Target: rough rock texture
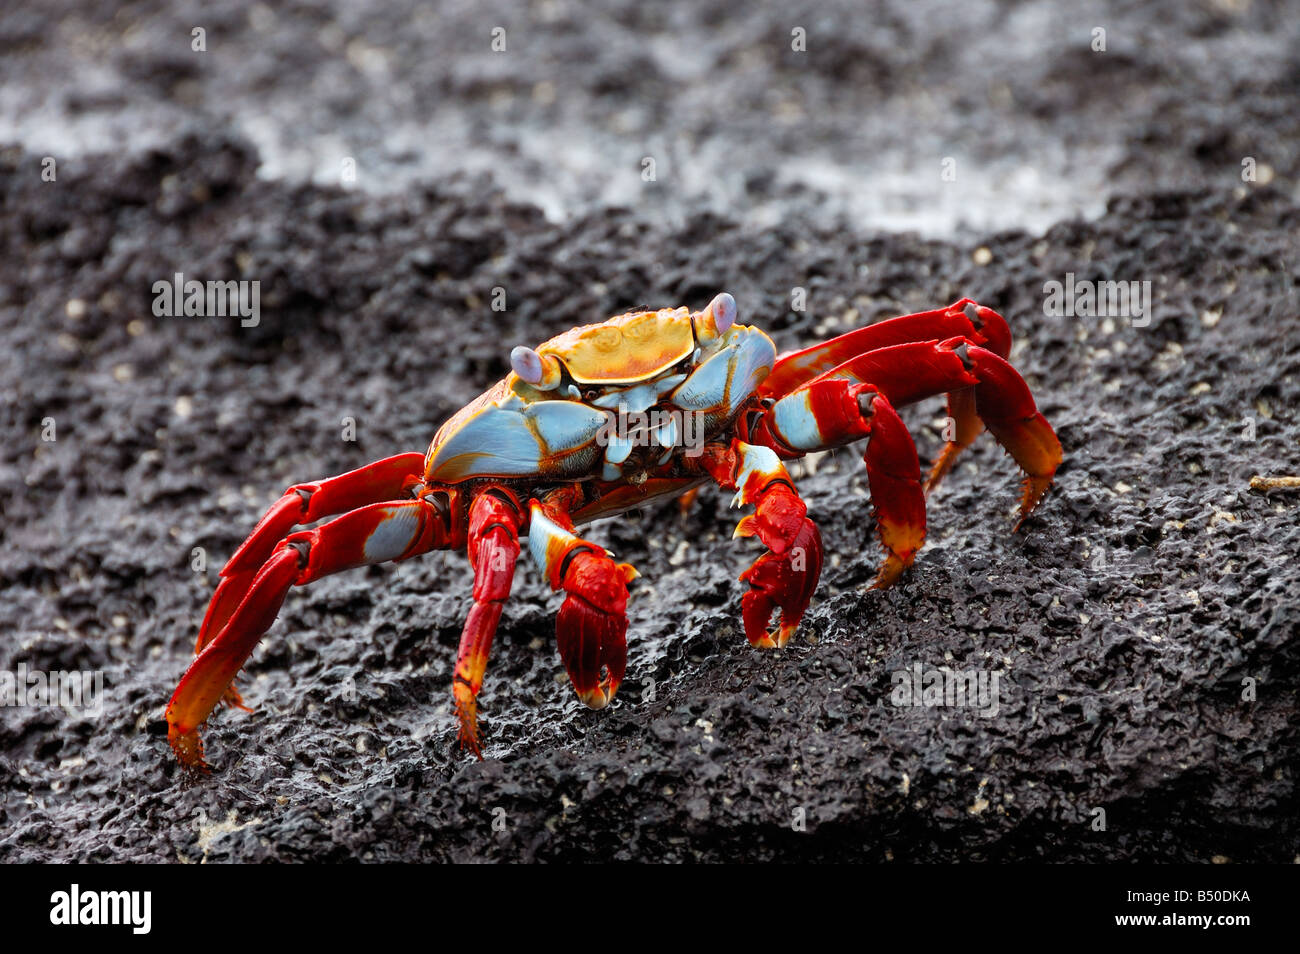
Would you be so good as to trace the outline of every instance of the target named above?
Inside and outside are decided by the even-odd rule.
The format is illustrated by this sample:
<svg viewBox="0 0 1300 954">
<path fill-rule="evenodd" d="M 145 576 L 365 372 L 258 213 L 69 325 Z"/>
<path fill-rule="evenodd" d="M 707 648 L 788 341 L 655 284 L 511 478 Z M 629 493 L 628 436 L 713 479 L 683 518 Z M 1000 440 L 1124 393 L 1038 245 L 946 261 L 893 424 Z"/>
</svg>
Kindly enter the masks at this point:
<svg viewBox="0 0 1300 954">
<path fill-rule="evenodd" d="M 258 177 L 259 150 L 217 117 L 177 132 L 141 107 L 159 143 L 60 158 L 57 183 L 41 182 L 41 149 L 0 149 L 0 592 L 0 670 L 103 670 L 105 710 L 0 709 L 0 860 L 649 860 L 798 859 L 1291 860 L 1300 850 L 1297 818 L 1300 493 L 1251 491 L 1253 474 L 1300 475 L 1300 310 L 1293 112 L 1273 109 L 1300 81 L 1262 55 L 1240 69 L 1241 124 L 1201 100 L 1202 61 L 1172 65 L 1164 47 L 1137 47 L 1124 70 L 1156 98 L 1148 127 L 1126 113 L 1127 161 L 1152 161 L 1096 220 L 1068 219 L 1050 227 L 926 239 L 839 216 L 834 198 L 797 189 L 782 198 L 783 219 L 760 228 L 745 211 L 668 214 L 657 204 L 594 207 L 555 222 L 492 176 L 453 175 L 380 193 Z M 754 546 L 729 541 L 737 513 L 708 491 L 685 520 L 671 503 L 597 525 L 592 534 L 643 572 L 632 593 L 628 678 L 614 707 L 592 714 L 573 698 L 552 642 L 556 598 L 527 567 L 503 618 L 483 694 L 487 761 L 457 753 L 448 687 L 471 580 L 463 555 L 445 554 L 343 574 L 293 592 L 242 681 L 255 713 L 219 712 L 204 732 L 215 774 L 188 782 L 170 759 L 160 712 L 185 664 L 218 568 L 284 486 L 425 445 L 441 420 L 505 372 L 508 348 L 640 304 L 702 304 L 723 288 L 785 348 L 968 295 L 1005 313 L 1018 337 L 1013 356 L 1064 443 L 1067 461 L 1037 516 L 1011 535 L 1016 468 L 984 437 L 932 500 L 930 542 L 900 586 L 864 592 L 880 555 L 857 451 L 829 454 L 799 480 L 832 557 L 804 626 L 784 653 L 752 652 L 738 627 L 739 573 Z M 153 316 L 151 285 L 174 274 L 260 280 L 262 322 Z M 1000 710 L 891 705 L 891 673 L 915 666 L 1000 673 Z M 1151 281 L 1150 322 L 1046 315 L 1043 283 L 1074 278 Z M 1094 79 L 1091 61 L 1063 59 L 1054 84 L 1014 79 L 1043 99 L 1036 142 L 1051 142 Z M 1234 136 L 1255 127 L 1292 144 L 1273 155 L 1274 183 L 1241 183 Z M 22 28 L 29 11 L 0 18 L 7 70 L 75 40 Z M 861 91 L 865 64 L 850 35 L 807 84 Z M 261 96 L 223 73 L 157 89 L 161 102 Z M 587 63 L 569 75 L 575 95 L 654 105 L 642 85 L 622 86 Z M 1151 176 L 1191 155 L 1220 119 L 1229 139 L 1214 174 Z M 84 108 L 128 123 L 138 90 L 115 77 Z M 905 412 L 924 459 L 940 447 L 940 401 Z M 1262 4 L 1232 35 L 1262 44 L 1282 6 Z M 109 59 L 147 85 L 165 72 L 156 57 Z M 962 129 L 996 125 L 997 96 L 980 94 Z M 1163 25 L 1193 38 L 1229 13 Z M 848 130 L 860 101 L 816 120 Z M 785 44 L 787 15 L 755 14 Z M 627 11 L 610 19 L 637 36 L 670 27 L 626 23 Z M 472 119 L 480 93 L 448 88 Z M 493 286 L 508 290 L 505 314 L 487 307 Z M 790 310 L 792 287 L 808 289 L 808 311 Z M 720 64 L 729 85 L 750 57 Z M 356 419 L 357 441 L 341 440 L 343 418 Z M 191 570 L 193 547 L 205 548 L 206 572 Z"/>
</svg>

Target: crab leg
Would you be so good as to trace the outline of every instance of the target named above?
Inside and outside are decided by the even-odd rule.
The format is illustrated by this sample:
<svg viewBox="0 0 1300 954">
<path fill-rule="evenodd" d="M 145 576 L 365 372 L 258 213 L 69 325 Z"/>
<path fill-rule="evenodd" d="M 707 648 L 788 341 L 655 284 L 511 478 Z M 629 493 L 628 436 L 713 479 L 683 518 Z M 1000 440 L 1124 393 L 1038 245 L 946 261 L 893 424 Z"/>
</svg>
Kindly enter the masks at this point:
<svg viewBox="0 0 1300 954">
<path fill-rule="evenodd" d="M 501 488 L 491 488 L 476 497 L 470 509 L 467 552 L 474 570 L 473 605 L 466 619 L 461 639 L 453 684 L 453 694 L 460 726 L 459 737 L 462 746 L 482 758 L 477 719 L 477 696 L 482 683 L 490 650 L 505 600 L 509 595 L 520 549 L 519 541 L 520 509 L 513 494 Z"/>
<path fill-rule="evenodd" d="M 847 378 L 824 378 L 814 381 L 770 406 L 762 428 L 755 430 L 788 449 L 800 452 L 823 450 L 870 437 L 863 455 L 880 537 L 887 555 L 872 586 L 879 588 L 892 584 L 912 562 L 925 540 L 926 510 L 917 455 L 912 438 L 888 399 L 871 385 L 857 383 Z"/>
<path fill-rule="evenodd" d="M 925 500 L 915 445 L 893 407 L 949 391 L 950 406 L 962 409 L 957 439 L 949 444 L 935 469 L 951 466 L 952 458 L 986 426 L 1027 474 L 1017 529 L 1049 487 L 1062 456 L 1058 439 L 1037 408 L 1021 376 L 999 356 L 960 337 L 941 342 L 914 342 L 855 357 L 768 406 L 750 436 L 792 456 L 809 451 L 822 450 L 870 437 L 864 458 L 886 558 L 873 584 L 878 588 L 892 584 L 913 561 L 924 541 L 926 524 Z"/>
<path fill-rule="evenodd" d="M 1001 314 L 964 297 L 948 307 L 880 321 L 810 347 L 781 355 L 760 389 L 760 396 L 780 397 L 791 393 L 800 386 L 853 358 L 879 349 L 914 342 L 939 341 L 961 336 L 976 344 L 983 345 L 1005 359 L 1009 354 L 1012 339 L 1009 327 Z"/>
<path fill-rule="evenodd" d="M 878 322 L 814 346 L 781 356 L 762 387 L 762 395 L 778 397 L 791 393 L 801 385 L 845 362 L 873 350 L 911 342 L 944 340 L 959 336 L 986 348 L 1004 359 L 1008 357 L 1012 340 L 1009 326 L 999 313 L 964 297 L 948 307 Z M 925 485 L 926 494 L 933 491 L 951 468 L 960 452 L 974 441 L 984 428 L 975 411 L 974 397 L 969 388 L 959 388 L 948 392 L 948 414 L 953 432 L 932 468 Z"/>
<path fill-rule="evenodd" d="M 531 501 L 528 543 L 531 554 L 553 590 L 565 589 L 567 595 L 556 619 L 558 649 L 579 699 L 592 710 L 607 706 L 619 688 L 626 668 L 627 584 L 637 577 L 637 571 L 627 563 L 616 563 L 599 546 L 574 535 L 570 513 L 579 501 L 572 488 L 563 488 L 547 496 L 545 502 Z"/>
<path fill-rule="evenodd" d="M 977 412 L 974 390 L 967 388 L 950 391 L 947 396 L 949 426 L 952 430 L 952 437 L 946 440 L 940 455 L 935 461 L 926 480 L 925 491 L 927 495 L 934 490 L 951 469 L 958 455 L 976 439 L 984 428 Z"/>
<path fill-rule="evenodd" d="M 729 447 L 710 445 L 701 458 L 701 464 L 722 488 L 736 491 L 731 506 L 755 504 L 755 512 L 740 519 L 733 537 L 757 536 L 768 549 L 739 578 L 751 585 L 742 600 L 742 613 L 747 639 L 756 648 L 784 648 L 804 614 L 818 582 L 822 564 L 821 538 L 781 461 L 772 449 L 735 440 Z M 780 609 L 780 622 L 775 632 L 768 627 L 775 609 Z"/>
<path fill-rule="evenodd" d="M 221 629 L 194 658 L 177 687 L 166 710 L 170 742 L 179 759 L 189 767 L 206 768 L 198 732 L 277 615 L 290 586 L 307 584 L 325 575 L 363 565 L 400 560 L 449 544 L 453 538 L 440 510 L 424 499 L 376 503 L 354 510 L 315 529 L 290 534 L 253 577 L 239 603 Z"/>
<path fill-rule="evenodd" d="M 211 639 L 223 630 L 276 547 L 293 527 L 349 511 L 365 505 L 400 497 L 405 485 L 424 472 L 424 457 L 418 453 L 408 453 L 376 461 L 350 472 L 320 481 L 294 485 L 271 507 L 221 570 L 221 580 L 210 602 L 196 640 L 195 653 L 201 652 Z M 226 693 L 225 701 L 230 705 L 246 709 L 233 684 Z"/>
<path fill-rule="evenodd" d="M 890 347 L 855 358 L 825 374 L 822 379 L 841 378 L 869 385 L 896 407 L 962 388 L 973 388 L 976 415 L 1014 459 L 1026 475 L 1016 529 L 1022 525 L 1047 490 L 1062 459 L 1061 445 L 1050 425 L 1039 411 L 1022 377 L 1000 356 L 961 337 L 939 342 L 920 342 Z"/>
</svg>

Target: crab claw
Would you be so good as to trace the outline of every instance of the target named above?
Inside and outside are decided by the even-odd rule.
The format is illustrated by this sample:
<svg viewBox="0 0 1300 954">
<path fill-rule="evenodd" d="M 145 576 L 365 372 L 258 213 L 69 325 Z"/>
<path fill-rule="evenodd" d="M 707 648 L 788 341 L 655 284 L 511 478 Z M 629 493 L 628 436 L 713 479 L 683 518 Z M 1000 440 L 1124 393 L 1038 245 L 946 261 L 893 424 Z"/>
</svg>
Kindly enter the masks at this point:
<svg viewBox="0 0 1300 954">
<path fill-rule="evenodd" d="M 751 586 L 742 599 L 742 612 L 747 639 L 756 648 L 783 648 L 801 620 L 818 582 L 822 565 L 822 544 L 817 526 L 806 516 L 806 506 L 788 484 L 777 482 L 768 485 L 757 502 L 755 512 L 740 521 L 733 536 L 757 536 L 770 552 L 761 555 L 739 578 Z M 775 630 L 768 629 L 773 611 L 780 609 L 779 624 Z"/>
<path fill-rule="evenodd" d="M 579 699 L 591 709 L 602 709 L 612 700 L 620 685 L 626 668 L 626 606 L 628 598 L 627 583 L 636 578 L 637 572 L 629 564 L 617 564 L 605 554 L 583 549 L 574 551 L 565 569 L 562 584 L 567 596 L 557 616 L 557 641 L 560 654 Z"/>
</svg>

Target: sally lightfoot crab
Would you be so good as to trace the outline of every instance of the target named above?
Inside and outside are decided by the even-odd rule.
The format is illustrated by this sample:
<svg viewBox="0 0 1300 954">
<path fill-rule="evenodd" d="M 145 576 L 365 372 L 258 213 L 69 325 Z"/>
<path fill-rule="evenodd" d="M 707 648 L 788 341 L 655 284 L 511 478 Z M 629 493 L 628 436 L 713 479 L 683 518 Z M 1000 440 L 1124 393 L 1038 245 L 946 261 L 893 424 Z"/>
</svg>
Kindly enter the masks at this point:
<svg viewBox="0 0 1300 954">
<path fill-rule="evenodd" d="M 597 710 L 614 698 L 625 672 L 628 584 L 638 573 L 577 532 L 582 525 L 670 495 L 682 496 L 709 482 L 734 492 L 733 505 L 754 507 L 736 526 L 735 536 L 756 536 L 767 548 L 739 578 L 749 584 L 742 600 L 744 631 L 755 648 L 784 647 L 803 616 L 819 578 L 823 558 L 820 535 L 782 462 L 865 439 L 864 462 L 885 555 L 874 585 L 891 585 L 913 561 L 926 531 L 926 494 L 946 475 L 958 453 L 987 428 L 1025 472 L 1020 523 L 1046 492 L 1062 459 L 1061 446 L 1019 374 L 1007 363 L 1011 334 L 1000 314 L 964 298 L 949 307 L 883 321 L 779 358 L 764 331 L 737 323 L 734 298 L 721 293 L 700 313 L 683 308 L 632 312 L 564 333 L 535 349 L 520 346 L 511 353 L 512 372 L 442 425 L 426 453 L 399 454 L 336 477 L 289 487 L 227 563 L 199 631 L 195 655 L 166 708 L 170 744 L 184 765 L 205 768 L 198 730 L 219 702 L 245 707 L 232 682 L 281 609 L 287 590 L 343 569 L 407 559 L 435 549 L 464 549 L 474 573 L 473 598 L 461 639 L 452 687 L 461 743 L 481 757 L 477 702 L 491 644 L 524 544 L 551 587 L 566 593 L 556 621 L 557 648 L 580 700 Z M 946 392 L 951 438 L 923 481 L 915 446 L 895 409 Z"/>
</svg>

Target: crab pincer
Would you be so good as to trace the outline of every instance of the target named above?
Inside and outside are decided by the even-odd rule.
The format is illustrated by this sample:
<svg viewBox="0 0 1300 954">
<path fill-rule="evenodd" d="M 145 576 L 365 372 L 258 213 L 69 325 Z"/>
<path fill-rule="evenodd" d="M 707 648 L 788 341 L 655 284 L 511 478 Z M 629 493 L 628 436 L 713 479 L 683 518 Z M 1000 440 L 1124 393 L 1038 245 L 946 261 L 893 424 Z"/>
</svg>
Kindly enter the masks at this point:
<svg viewBox="0 0 1300 954">
<path fill-rule="evenodd" d="M 628 564 L 617 564 L 603 553 L 582 550 L 574 552 L 562 583 L 567 595 L 556 620 L 557 647 L 578 697 L 588 708 L 599 710 L 607 706 L 617 692 L 625 672 L 627 657 L 626 635 L 627 627 L 626 605 L 628 598 L 627 583 L 636 576 L 636 571 Z"/>
<path fill-rule="evenodd" d="M 551 499 L 549 510 L 536 500 L 532 502 L 528 545 L 552 588 L 565 590 L 566 598 L 556 618 L 557 647 L 578 698 L 590 709 L 602 709 L 612 701 L 622 681 L 626 669 L 627 586 L 639 573 L 627 563 L 617 563 L 601 548 L 575 535 L 565 526 L 570 523 L 563 495 Z"/>
<path fill-rule="evenodd" d="M 734 537 L 756 535 L 768 549 L 739 578 L 751 586 L 742 599 L 742 613 L 747 639 L 758 648 L 783 648 L 801 620 L 819 580 L 822 563 L 822 547 L 819 529 L 806 515 L 806 504 L 786 485 L 778 483 L 761 495 L 755 513 L 742 519 L 736 529 Z M 779 610 L 779 627 L 774 631 L 767 629 L 774 610 Z"/>
<path fill-rule="evenodd" d="M 735 490 L 732 507 L 753 504 L 755 511 L 739 520 L 732 538 L 757 537 L 768 549 L 738 578 L 750 585 L 742 600 L 742 614 L 747 640 L 757 648 L 784 648 L 801 620 L 819 581 L 823 556 L 820 533 L 777 455 L 769 448 L 735 440 L 730 447 L 712 446 L 702 456 L 702 465 L 721 487 Z M 779 612 L 779 621 L 775 629 L 768 628 L 774 612 Z"/>
</svg>

